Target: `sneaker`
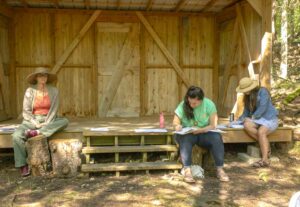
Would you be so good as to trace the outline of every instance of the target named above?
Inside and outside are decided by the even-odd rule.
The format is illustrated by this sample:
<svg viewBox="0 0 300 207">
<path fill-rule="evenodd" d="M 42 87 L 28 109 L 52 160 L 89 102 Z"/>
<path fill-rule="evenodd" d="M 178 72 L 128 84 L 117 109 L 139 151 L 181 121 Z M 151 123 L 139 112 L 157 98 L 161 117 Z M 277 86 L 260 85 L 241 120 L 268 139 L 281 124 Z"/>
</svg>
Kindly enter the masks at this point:
<svg viewBox="0 0 300 207">
<path fill-rule="evenodd" d="M 224 168 L 218 168 L 217 171 L 217 178 L 222 182 L 226 182 L 230 181 L 229 177 L 228 176 L 223 169 Z"/>
<path fill-rule="evenodd" d="M 24 165 L 26 166 L 22 166 L 20 169 L 22 177 L 26 177 L 26 176 L 30 175 L 30 171 L 28 165 Z"/>
</svg>

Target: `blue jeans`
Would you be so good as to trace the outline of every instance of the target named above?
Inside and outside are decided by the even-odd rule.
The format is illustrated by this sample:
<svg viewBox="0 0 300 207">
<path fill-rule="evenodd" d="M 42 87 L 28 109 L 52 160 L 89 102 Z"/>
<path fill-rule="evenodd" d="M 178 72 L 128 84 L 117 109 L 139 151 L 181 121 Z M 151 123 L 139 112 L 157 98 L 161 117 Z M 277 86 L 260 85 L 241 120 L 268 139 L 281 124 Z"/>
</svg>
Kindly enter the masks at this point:
<svg viewBox="0 0 300 207">
<path fill-rule="evenodd" d="M 215 162 L 216 167 L 222 167 L 224 163 L 224 146 L 222 138 L 220 134 L 215 132 L 206 132 L 208 133 L 195 134 L 197 135 L 192 134 L 180 135 L 176 134 L 174 135 L 175 141 L 179 144 L 180 150 L 181 159 L 184 167 L 188 167 L 191 166 L 192 162 L 192 149 L 195 144 L 196 144 L 200 147 L 206 148 L 207 149 L 211 151 Z"/>
</svg>

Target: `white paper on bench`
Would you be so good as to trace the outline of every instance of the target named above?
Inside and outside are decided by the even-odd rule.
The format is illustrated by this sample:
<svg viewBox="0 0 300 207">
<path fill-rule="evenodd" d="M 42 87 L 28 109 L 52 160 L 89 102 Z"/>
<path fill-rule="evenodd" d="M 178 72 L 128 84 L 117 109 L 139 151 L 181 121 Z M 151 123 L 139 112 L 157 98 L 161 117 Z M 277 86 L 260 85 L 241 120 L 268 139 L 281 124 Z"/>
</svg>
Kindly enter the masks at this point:
<svg viewBox="0 0 300 207">
<path fill-rule="evenodd" d="M 19 125 L 5 125 L 7 126 L 0 127 L 0 132 L 13 132 L 17 129 Z"/>
<path fill-rule="evenodd" d="M 141 129 L 135 129 L 134 131 L 137 133 L 164 133 L 168 132 L 167 129 L 162 129 L 158 128 L 152 129 L 147 129 L 143 128 Z"/>
<path fill-rule="evenodd" d="M 228 133 L 219 129 L 215 129 L 213 130 L 209 130 L 209 132 L 213 132 L 222 133 Z"/>
<path fill-rule="evenodd" d="M 102 132 L 106 132 L 110 130 L 108 128 L 104 128 L 98 127 L 100 128 L 90 128 L 90 131 Z"/>
<path fill-rule="evenodd" d="M 242 125 L 231 125 L 230 128 L 232 128 L 243 129 L 245 127 Z"/>
</svg>

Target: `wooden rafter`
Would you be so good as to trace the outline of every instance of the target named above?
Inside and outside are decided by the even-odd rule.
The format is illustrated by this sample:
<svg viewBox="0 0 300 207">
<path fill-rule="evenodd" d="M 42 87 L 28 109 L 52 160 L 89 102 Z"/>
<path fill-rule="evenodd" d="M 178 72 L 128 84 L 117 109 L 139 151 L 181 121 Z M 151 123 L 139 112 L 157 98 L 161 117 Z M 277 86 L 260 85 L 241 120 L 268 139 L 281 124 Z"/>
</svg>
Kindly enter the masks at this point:
<svg viewBox="0 0 300 207">
<path fill-rule="evenodd" d="M 148 0 L 147 6 L 146 9 L 147 11 L 151 10 L 153 2 L 153 0 Z"/>
<path fill-rule="evenodd" d="M 202 8 L 201 12 L 204 11 L 208 10 L 209 9 L 215 4 L 217 0 L 211 0 Z"/>
<path fill-rule="evenodd" d="M 175 8 L 174 9 L 175 12 L 177 12 L 181 10 L 184 4 L 185 4 L 187 0 L 180 0 L 177 4 Z"/>
<path fill-rule="evenodd" d="M 94 13 L 92 15 L 80 31 L 76 36 L 71 43 L 65 50 L 54 66 L 52 70 L 53 73 L 57 73 L 60 69 L 61 67 L 70 55 L 75 48 L 76 48 L 78 44 L 84 36 L 89 29 L 93 24 L 98 17 L 101 12 L 102 11 L 94 11 Z"/>
<path fill-rule="evenodd" d="M 90 9 L 90 0 L 85 0 L 84 3 L 85 3 L 85 7 L 86 9 Z"/>
<path fill-rule="evenodd" d="M 186 86 L 189 87 L 190 85 L 189 81 L 182 69 L 179 65 L 175 59 L 171 54 L 167 48 L 161 40 L 150 24 L 141 12 L 136 12 L 136 14 L 145 28 L 156 43 L 167 59 L 173 67 L 178 75 Z"/>
</svg>

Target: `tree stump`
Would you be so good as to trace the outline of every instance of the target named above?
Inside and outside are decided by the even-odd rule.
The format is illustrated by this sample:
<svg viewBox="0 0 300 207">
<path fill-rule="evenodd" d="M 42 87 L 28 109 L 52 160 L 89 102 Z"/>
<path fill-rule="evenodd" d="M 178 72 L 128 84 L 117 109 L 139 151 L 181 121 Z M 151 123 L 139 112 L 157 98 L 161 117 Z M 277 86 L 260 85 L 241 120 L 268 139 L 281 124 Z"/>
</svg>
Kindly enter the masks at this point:
<svg viewBox="0 0 300 207">
<path fill-rule="evenodd" d="M 54 174 L 59 177 L 71 177 L 77 175 L 78 169 L 80 167 L 81 163 L 80 153 L 82 149 L 82 143 L 80 140 L 74 139 L 55 139 L 49 141 L 50 149 L 52 160 L 52 166 Z"/>
<path fill-rule="evenodd" d="M 28 139 L 25 145 L 26 147 L 27 152 L 28 156 L 27 161 L 31 169 L 33 177 L 34 176 L 41 176 L 45 175 L 48 171 L 51 165 L 50 155 L 48 145 L 47 139 L 44 135 L 39 135 Z"/>
<path fill-rule="evenodd" d="M 192 164 L 194 165 L 198 165 L 202 166 L 203 164 L 203 156 L 206 152 L 207 154 L 207 150 L 196 145 L 193 146 L 192 155 Z"/>
</svg>

